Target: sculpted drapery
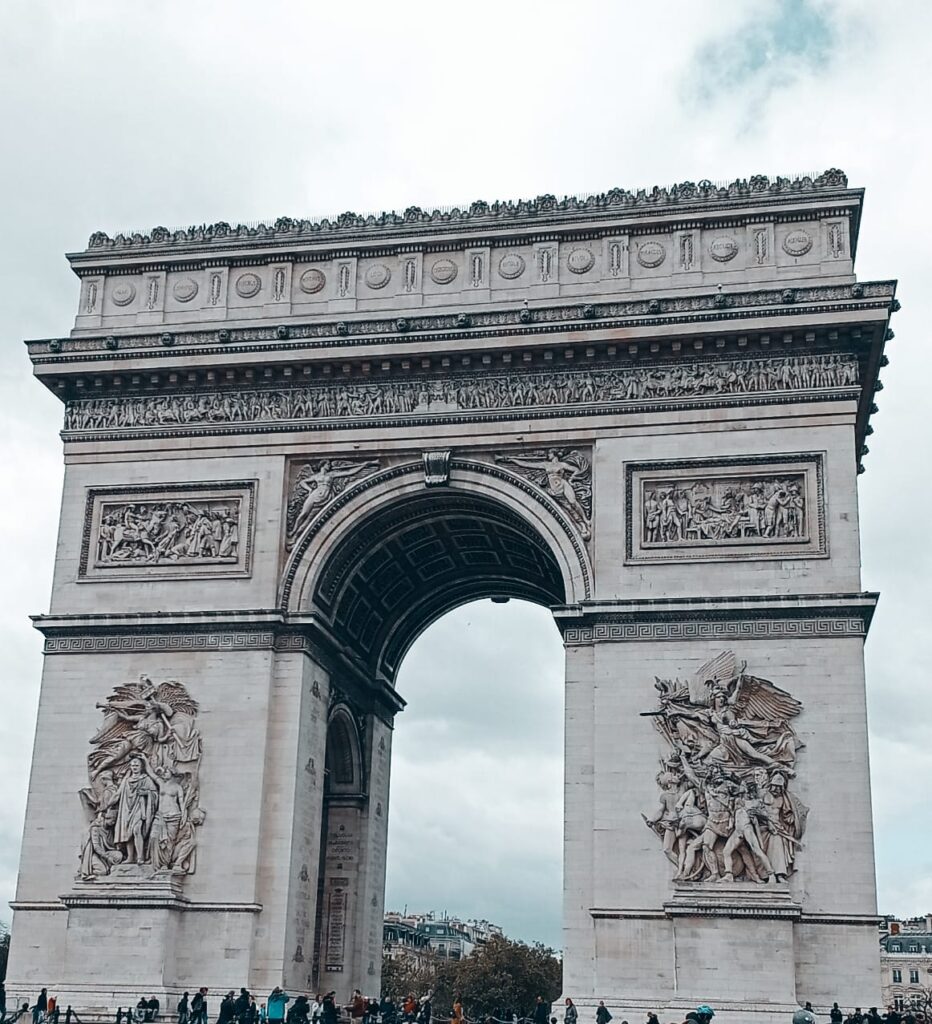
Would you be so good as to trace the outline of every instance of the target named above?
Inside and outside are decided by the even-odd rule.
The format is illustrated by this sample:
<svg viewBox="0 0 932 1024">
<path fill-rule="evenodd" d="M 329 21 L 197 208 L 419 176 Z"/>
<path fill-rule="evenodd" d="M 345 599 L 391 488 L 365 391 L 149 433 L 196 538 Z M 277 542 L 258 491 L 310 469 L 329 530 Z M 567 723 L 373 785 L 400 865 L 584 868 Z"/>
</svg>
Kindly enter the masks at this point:
<svg viewBox="0 0 932 1024">
<path fill-rule="evenodd" d="M 733 652 L 723 652 L 707 663 L 689 681 L 656 679 L 660 707 L 648 713 L 671 750 L 656 778 L 661 790 L 658 812 L 643 818 L 662 841 L 664 852 L 676 868 L 676 879 L 682 882 L 709 881 L 784 882 L 793 871 L 809 811 L 788 789 L 795 774 L 797 753 L 803 746 L 789 721 L 802 711 L 801 703 L 774 684 L 746 672 L 746 663 L 738 664 Z"/>
<path fill-rule="evenodd" d="M 195 866 L 196 830 L 207 817 L 198 805 L 201 738 L 197 726 L 198 705 L 179 681 L 167 680 L 155 685 L 147 676 L 140 676 L 139 682 L 117 686 L 109 698 L 96 706 L 105 714 L 103 724 L 90 742 L 93 748 L 87 759 L 89 784 L 78 793 L 89 818 L 88 831 L 80 853 L 80 877 L 86 880 L 112 875 L 118 867 L 120 875 L 147 875 L 157 871 L 179 874 L 192 873 Z"/>
</svg>

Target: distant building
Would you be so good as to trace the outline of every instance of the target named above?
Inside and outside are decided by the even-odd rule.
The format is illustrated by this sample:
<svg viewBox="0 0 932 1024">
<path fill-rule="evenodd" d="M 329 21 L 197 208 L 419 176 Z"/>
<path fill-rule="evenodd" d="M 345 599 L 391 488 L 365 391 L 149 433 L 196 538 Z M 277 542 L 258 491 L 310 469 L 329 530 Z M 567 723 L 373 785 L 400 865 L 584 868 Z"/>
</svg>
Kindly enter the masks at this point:
<svg viewBox="0 0 932 1024">
<path fill-rule="evenodd" d="M 493 936 L 504 936 L 502 928 L 484 920 L 463 920 L 445 915 L 437 917 L 433 912 L 423 913 L 407 913 L 389 912 L 385 915 L 383 927 L 383 950 L 385 955 L 391 957 L 409 956 L 418 960 L 428 956 L 460 961 Z"/>
<path fill-rule="evenodd" d="M 882 992 L 885 1005 L 901 1010 L 914 1006 L 926 1006 L 932 999 L 932 914 L 927 916 L 900 920 L 887 916 L 881 919 L 880 955 Z"/>
</svg>

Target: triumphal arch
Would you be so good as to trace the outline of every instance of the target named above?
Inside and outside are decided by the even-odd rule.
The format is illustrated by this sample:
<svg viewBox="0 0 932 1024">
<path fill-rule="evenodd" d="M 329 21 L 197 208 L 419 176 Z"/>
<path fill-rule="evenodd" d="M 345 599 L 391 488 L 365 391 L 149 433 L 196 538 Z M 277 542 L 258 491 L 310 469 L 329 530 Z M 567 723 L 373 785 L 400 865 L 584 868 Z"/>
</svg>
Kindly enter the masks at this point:
<svg viewBox="0 0 932 1024">
<path fill-rule="evenodd" d="M 439 615 L 476 597 L 523 598 L 551 608 L 566 645 L 564 991 L 586 1007 L 601 999 L 625 1016 L 652 1008 L 672 1016 L 702 1000 L 742 1022 L 773 1019 L 801 1001 L 879 1003 L 863 646 L 877 595 L 861 592 L 856 487 L 895 302 L 893 281 L 857 282 L 853 267 L 863 195 L 836 169 L 814 177 L 687 183 L 666 189 L 384 214 L 94 236 L 69 260 L 80 281 L 79 311 L 69 336 L 27 343 L 37 378 L 64 402 L 65 483 L 51 611 L 34 619 L 45 640 L 45 663 L 7 983 L 12 995 L 46 985 L 77 1007 L 115 1006 L 200 986 L 379 991 L 392 725 L 404 702 L 393 683 L 408 646 Z"/>
</svg>

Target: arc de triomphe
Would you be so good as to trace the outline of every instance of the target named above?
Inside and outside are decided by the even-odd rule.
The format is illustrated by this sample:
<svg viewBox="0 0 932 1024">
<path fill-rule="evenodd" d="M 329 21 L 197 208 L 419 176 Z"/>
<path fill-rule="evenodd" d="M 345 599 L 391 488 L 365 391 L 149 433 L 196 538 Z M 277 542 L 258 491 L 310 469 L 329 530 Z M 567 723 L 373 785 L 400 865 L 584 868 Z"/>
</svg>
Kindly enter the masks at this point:
<svg viewBox="0 0 932 1024">
<path fill-rule="evenodd" d="M 801 1001 L 879 1003 L 863 645 L 877 595 L 861 592 L 856 488 L 896 284 L 856 281 L 853 266 L 863 194 L 834 169 L 814 178 L 688 183 L 671 188 L 396 214 L 91 237 L 87 250 L 68 257 L 81 282 L 78 315 L 69 337 L 28 342 L 36 376 L 64 401 L 65 485 L 51 611 L 35 618 L 46 652 L 7 985 L 12 996 L 46 985 L 76 1007 L 114 1006 L 197 988 L 379 989 L 392 723 L 403 702 L 392 685 L 407 648 L 428 624 L 458 604 L 481 597 L 518 597 L 551 607 L 566 644 L 564 990 L 585 1007 L 601 998 L 624 1014 L 710 1003 L 728 1020 L 769 1021 Z"/>
</svg>

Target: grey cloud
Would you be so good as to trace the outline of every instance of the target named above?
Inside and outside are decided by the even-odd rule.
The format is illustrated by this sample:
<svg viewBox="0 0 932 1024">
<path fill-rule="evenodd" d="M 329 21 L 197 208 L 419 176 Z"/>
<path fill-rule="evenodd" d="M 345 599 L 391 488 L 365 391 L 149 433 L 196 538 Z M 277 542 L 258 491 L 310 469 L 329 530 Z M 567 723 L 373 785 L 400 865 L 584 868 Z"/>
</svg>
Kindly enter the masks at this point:
<svg viewBox="0 0 932 1024">
<path fill-rule="evenodd" d="M 434 4 L 359 4 L 351 24 L 343 8 L 295 3 L 164 3 L 144 8 L 109 0 L 70 6 L 43 0 L 13 0 L 0 41 L 0 88 L 5 96 L 0 183 L 5 202 L 0 264 L 0 401 L 3 409 L 0 520 L 4 557 L 0 628 L 5 658 L 0 719 L 0 908 L 12 897 L 41 664 L 39 641 L 25 615 L 47 610 L 61 481 L 60 405 L 33 381 L 19 338 L 65 334 L 74 312 L 78 287 L 60 254 L 82 247 L 91 230 L 375 209 L 737 176 L 835 165 L 868 190 L 858 263 L 861 277 L 900 277 L 902 301 L 861 493 L 865 586 L 884 592 L 867 647 L 881 906 L 900 913 L 923 911 L 932 899 L 926 750 L 931 749 L 932 693 L 925 684 L 932 655 L 928 616 L 929 423 L 925 413 L 932 358 L 924 337 L 932 312 L 927 281 L 929 139 L 923 130 L 932 8 L 920 1 L 898 5 L 896 18 L 871 0 L 800 5 L 816 19 L 815 46 L 776 31 L 777 5 L 723 5 L 712 0 L 681 5 L 474 3 L 465 22 L 458 10 Z M 397 724 L 389 872 L 391 901 L 497 918 L 516 934 L 559 943 L 561 792 L 560 654 L 547 618 L 523 619 L 506 645 L 500 630 L 520 606 L 510 605 L 463 633 L 471 642 L 454 650 L 443 621 L 410 654 L 399 685 L 411 704 Z M 753 63 L 746 48 L 760 45 L 761 31 L 786 59 Z M 700 95 L 700 73 L 718 71 L 740 77 Z"/>
</svg>

